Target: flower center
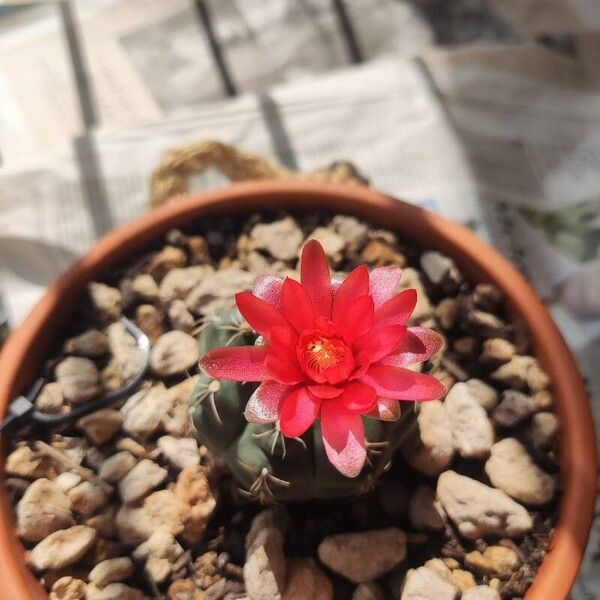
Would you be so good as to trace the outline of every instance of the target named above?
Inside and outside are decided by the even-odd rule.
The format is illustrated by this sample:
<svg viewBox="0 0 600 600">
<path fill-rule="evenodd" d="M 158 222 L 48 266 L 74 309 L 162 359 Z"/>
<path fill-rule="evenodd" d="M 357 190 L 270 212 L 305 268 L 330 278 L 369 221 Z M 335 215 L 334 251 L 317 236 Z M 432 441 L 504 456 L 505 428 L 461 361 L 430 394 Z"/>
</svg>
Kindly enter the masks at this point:
<svg viewBox="0 0 600 600">
<path fill-rule="evenodd" d="M 318 372 L 321 372 L 326 369 L 337 366 L 344 359 L 345 353 L 345 348 L 339 341 L 329 339 L 322 336 L 312 340 L 306 345 L 305 352 L 306 359 L 308 366 Z"/>
</svg>

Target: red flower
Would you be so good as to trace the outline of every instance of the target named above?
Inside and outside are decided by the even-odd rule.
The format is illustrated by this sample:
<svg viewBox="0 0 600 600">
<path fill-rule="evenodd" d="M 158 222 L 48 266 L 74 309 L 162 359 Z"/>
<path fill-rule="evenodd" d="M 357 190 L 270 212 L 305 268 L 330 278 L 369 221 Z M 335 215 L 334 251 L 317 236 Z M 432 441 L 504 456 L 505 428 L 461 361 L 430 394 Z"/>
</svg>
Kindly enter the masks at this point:
<svg viewBox="0 0 600 600">
<path fill-rule="evenodd" d="M 365 265 L 357 267 L 342 282 L 332 281 L 327 260 L 321 245 L 313 239 L 304 246 L 301 259 L 301 283 L 269 275 L 260 277 L 255 284 L 253 292 L 241 292 L 236 295 L 237 306 L 249 325 L 265 338 L 265 345 L 217 348 L 202 357 L 199 365 L 210 377 L 240 381 L 262 381 L 246 405 L 245 416 L 251 423 L 269 423 L 279 421 L 281 432 L 288 437 L 302 436 L 318 417 L 328 458 L 339 471 L 349 477 L 358 476 L 364 464 L 366 453 L 362 416 L 392 421 L 400 417 L 399 400 L 421 401 L 439 398 L 447 391 L 439 379 L 405 368 L 429 358 L 439 350 L 442 340 L 433 330 L 405 325 L 416 304 L 416 289 L 407 289 L 395 295 L 402 271 L 394 267 L 375 268 L 370 274 Z"/>
</svg>

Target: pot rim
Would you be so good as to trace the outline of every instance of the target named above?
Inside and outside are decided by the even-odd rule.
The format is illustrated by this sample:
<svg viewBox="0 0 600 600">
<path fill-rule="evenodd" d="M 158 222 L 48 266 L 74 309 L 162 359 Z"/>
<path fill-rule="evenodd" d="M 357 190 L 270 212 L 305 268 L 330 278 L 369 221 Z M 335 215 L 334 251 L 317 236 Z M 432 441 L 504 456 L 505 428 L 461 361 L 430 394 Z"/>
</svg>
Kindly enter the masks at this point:
<svg viewBox="0 0 600 600">
<path fill-rule="evenodd" d="M 0 414 L 5 414 L 9 400 L 23 391 L 44 359 L 59 328 L 89 281 L 100 275 L 108 266 L 120 263 L 174 227 L 185 227 L 187 223 L 204 215 L 242 212 L 288 210 L 341 212 L 362 218 L 375 225 L 395 230 L 417 245 L 430 247 L 450 255 L 473 281 L 496 283 L 505 293 L 510 310 L 524 320 L 532 336 L 535 353 L 554 383 L 555 409 L 561 424 L 560 444 L 562 495 L 559 507 L 559 518 L 548 552 L 525 598 L 529 600 L 566 599 L 577 575 L 591 527 L 596 495 L 596 442 L 593 418 L 582 378 L 572 355 L 546 308 L 522 275 L 500 254 L 465 227 L 415 206 L 367 188 L 340 184 L 288 181 L 254 181 L 237 184 L 191 196 L 153 210 L 108 234 L 51 286 L 23 323 L 12 333 L 0 355 Z M 20 542 L 16 536 L 11 506 L 5 484 L 6 476 L 1 468 L 0 479 L 0 577 L 7 599 L 47 599 L 47 595 L 26 566 Z"/>
</svg>

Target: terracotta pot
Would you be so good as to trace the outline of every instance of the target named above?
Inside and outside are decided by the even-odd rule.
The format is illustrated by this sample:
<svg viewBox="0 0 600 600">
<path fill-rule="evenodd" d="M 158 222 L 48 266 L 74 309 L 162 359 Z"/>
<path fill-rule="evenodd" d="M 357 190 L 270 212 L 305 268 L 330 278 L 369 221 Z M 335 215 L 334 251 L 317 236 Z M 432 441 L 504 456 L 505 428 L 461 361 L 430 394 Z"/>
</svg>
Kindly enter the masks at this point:
<svg viewBox="0 0 600 600">
<path fill-rule="evenodd" d="M 382 227 L 393 229 L 419 246 L 436 248 L 454 258 L 467 275 L 477 282 L 492 281 L 504 291 L 511 310 L 525 321 L 531 331 L 537 356 L 553 380 L 557 412 L 561 425 L 561 474 L 563 493 L 558 524 L 552 539 L 551 547 L 525 600 L 565 600 L 577 574 L 591 526 L 596 490 L 596 447 L 592 415 L 582 380 L 573 357 L 546 309 L 523 277 L 500 255 L 465 228 L 431 213 L 364 188 L 328 184 L 287 182 L 251 182 L 239 184 L 186 199 L 157 209 L 105 237 L 50 288 L 23 324 L 13 333 L 0 356 L 0 411 L 4 414 L 9 400 L 24 390 L 33 380 L 68 315 L 89 281 L 100 276 L 105 269 L 123 262 L 174 227 L 184 227 L 193 219 L 209 213 L 223 214 L 257 210 L 290 209 L 309 211 L 329 210 L 356 215 Z M 10 503 L 4 482 L 0 481 L 0 584 L 3 600 L 43 599 L 48 597 L 25 565 L 23 548 L 16 536 Z"/>
</svg>

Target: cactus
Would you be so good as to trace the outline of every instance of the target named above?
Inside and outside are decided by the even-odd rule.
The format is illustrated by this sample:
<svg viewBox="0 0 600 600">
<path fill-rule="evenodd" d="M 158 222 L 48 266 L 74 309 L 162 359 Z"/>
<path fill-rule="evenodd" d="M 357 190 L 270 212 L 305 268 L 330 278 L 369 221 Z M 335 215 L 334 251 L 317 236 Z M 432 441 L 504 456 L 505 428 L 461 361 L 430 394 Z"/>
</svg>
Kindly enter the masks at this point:
<svg viewBox="0 0 600 600">
<path fill-rule="evenodd" d="M 358 478 L 345 477 L 329 462 L 324 449 L 318 420 L 301 438 L 287 438 L 282 435 L 277 423 L 262 425 L 247 422 L 244 413 L 245 405 L 258 384 L 212 379 L 202 372 L 191 399 L 192 417 L 200 439 L 214 454 L 223 457 L 245 493 L 264 502 L 341 497 L 370 491 L 379 476 L 385 472 L 395 451 L 416 425 L 415 403 L 403 402 L 400 420 L 389 422 L 363 417 L 368 454 L 368 459 Z M 209 322 L 197 335 L 201 354 L 218 347 L 260 344 L 261 340 L 244 321 L 237 309 L 225 311 L 214 321 Z"/>
</svg>

